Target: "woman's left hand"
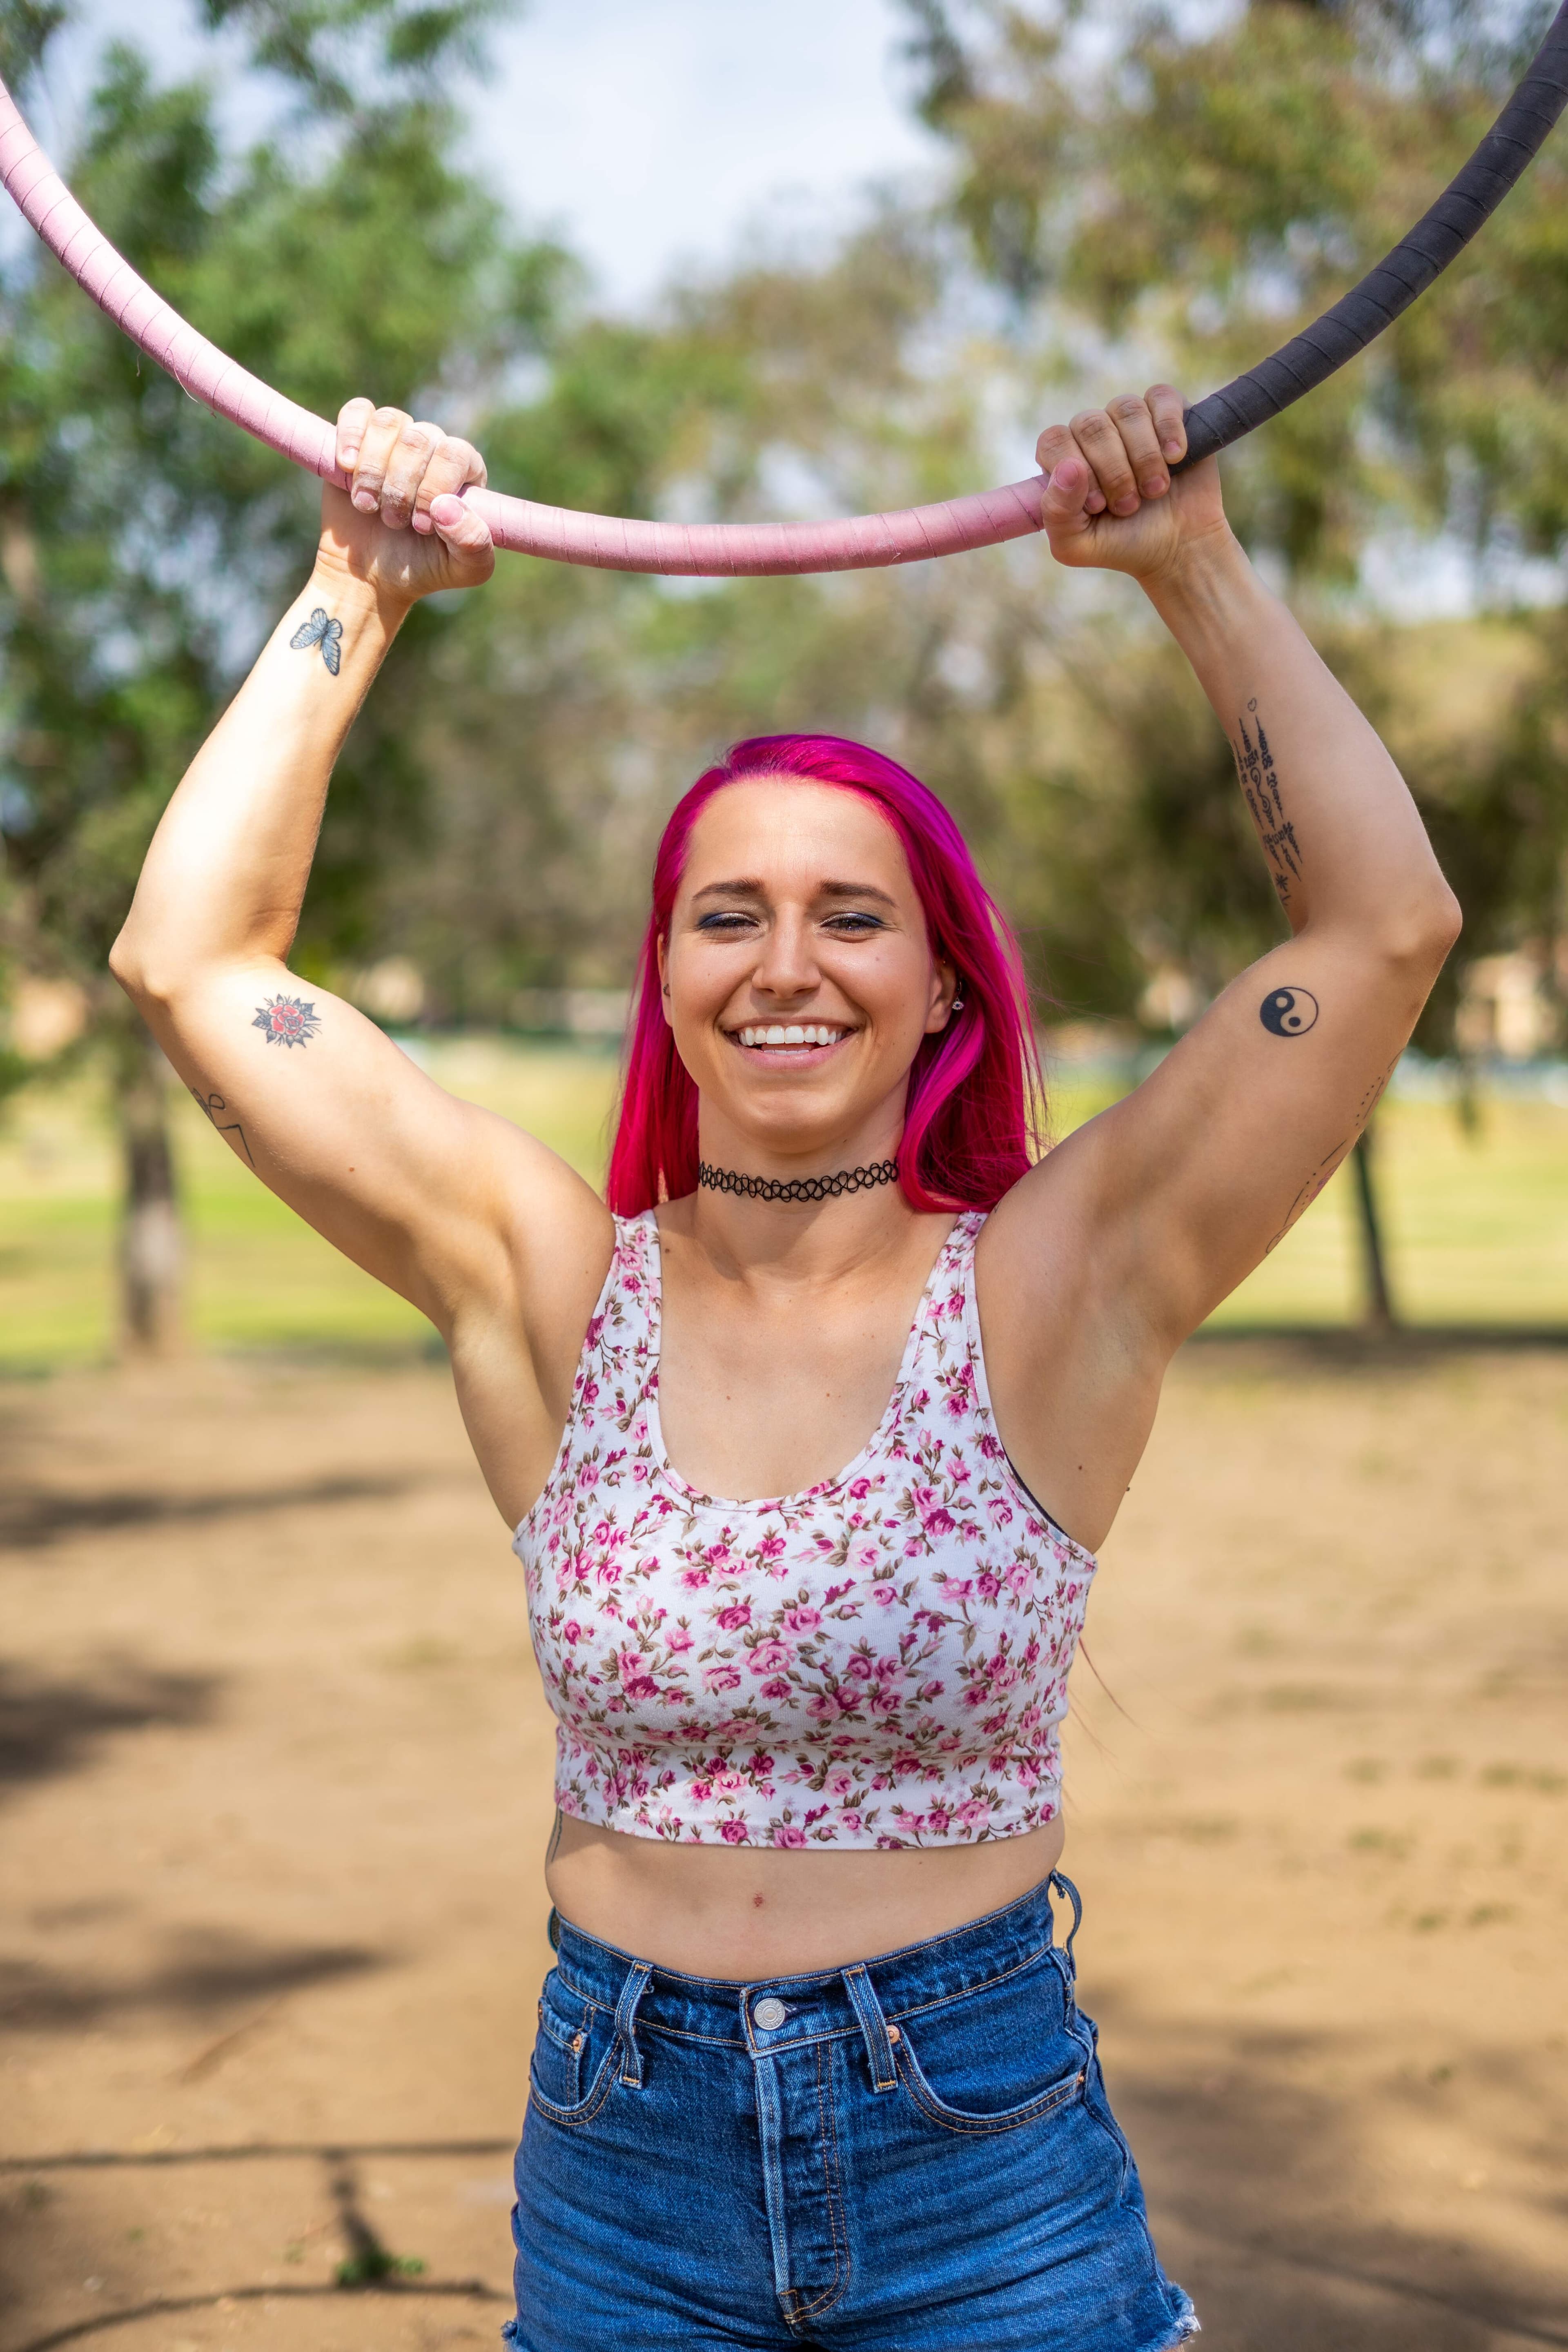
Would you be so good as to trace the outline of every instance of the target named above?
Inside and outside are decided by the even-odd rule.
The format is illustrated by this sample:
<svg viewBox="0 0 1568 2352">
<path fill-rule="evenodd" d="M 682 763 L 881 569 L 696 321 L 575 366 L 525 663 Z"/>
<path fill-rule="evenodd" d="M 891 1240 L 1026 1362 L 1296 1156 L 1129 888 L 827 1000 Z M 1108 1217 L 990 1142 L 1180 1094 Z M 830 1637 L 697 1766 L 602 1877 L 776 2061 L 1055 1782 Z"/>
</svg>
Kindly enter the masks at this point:
<svg viewBox="0 0 1568 2352">
<path fill-rule="evenodd" d="M 1037 460 L 1049 479 L 1043 501 L 1043 523 L 1054 557 L 1065 565 L 1121 570 L 1151 583 L 1172 570 L 1188 546 L 1226 533 L 1216 461 L 1210 459 L 1173 478 L 1170 467 L 1186 453 L 1183 395 L 1167 384 L 1155 384 L 1143 395 L 1120 394 L 1102 409 L 1082 412 L 1067 425 L 1049 426 L 1037 441 Z"/>
</svg>

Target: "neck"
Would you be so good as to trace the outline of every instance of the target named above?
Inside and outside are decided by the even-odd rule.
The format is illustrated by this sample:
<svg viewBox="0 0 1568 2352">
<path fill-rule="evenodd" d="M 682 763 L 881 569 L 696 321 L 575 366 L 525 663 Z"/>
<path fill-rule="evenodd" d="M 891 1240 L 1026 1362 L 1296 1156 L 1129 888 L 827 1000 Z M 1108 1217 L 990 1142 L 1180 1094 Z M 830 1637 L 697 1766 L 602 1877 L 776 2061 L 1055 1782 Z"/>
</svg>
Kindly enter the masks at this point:
<svg viewBox="0 0 1568 2352">
<path fill-rule="evenodd" d="M 942 1223 L 912 1210 L 897 1181 L 814 1202 L 772 1202 L 702 1188 L 658 1211 L 661 1234 L 696 1247 L 721 1277 L 811 1286 L 840 1281 L 909 1247 L 916 1226 Z M 895 1156 L 898 1134 L 853 1154 L 836 1150 L 791 1160 L 737 1142 L 728 1155 L 718 1139 L 703 1140 L 700 1157 L 710 1166 L 787 1181 L 823 1177 Z"/>
<path fill-rule="evenodd" d="M 732 1279 L 751 1276 L 807 1285 L 842 1280 L 859 1268 L 898 1254 L 910 1244 L 913 1227 L 944 1223 L 912 1210 L 897 1181 L 811 1202 L 768 1201 L 703 1188 L 660 1211 L 660 1227 L 700 1246 L 716 1271 Z M 848 1132 L 792 1148 L 790 1141 L 744 1135 L 706 1099 L 700 1106 L 699 1160 L 717 1170 L 787 1183 L 828 1177 L 896 1158 L 902 1131 L 902 1088 Z"/>
<path fill-rule="evenodd" d="M 812 1287 L 840 1283 L 862 1270 L 899 1256 L 910 1244 L 916 1226 L 946 1221 L 925 1219 L 913 1211 L 897 1186 L 811 1204 L 755 1202 L 702 1191 L 660 1212 L 661 1231 L 668 1224 L 705 1255 L 715 1272 L 728 1279 Z"/>
</svg>

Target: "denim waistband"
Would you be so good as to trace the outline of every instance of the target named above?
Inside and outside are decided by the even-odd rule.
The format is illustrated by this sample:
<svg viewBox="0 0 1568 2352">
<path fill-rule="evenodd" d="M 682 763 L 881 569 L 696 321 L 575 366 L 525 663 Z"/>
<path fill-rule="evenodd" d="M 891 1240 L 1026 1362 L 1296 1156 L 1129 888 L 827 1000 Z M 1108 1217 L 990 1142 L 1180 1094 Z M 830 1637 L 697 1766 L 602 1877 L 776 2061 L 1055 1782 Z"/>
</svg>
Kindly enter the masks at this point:
<svg viewBox="0 0 1568 2352">
<path fill-rule="evenodd" d="M 1073 1975 L 1072 1945 L 1082 1909 L 1077 1889 L 1059 1872 L 1055 1874 L 1007 1906 L 933 1938 L 837 1969 L 741 1982 L 696 1977 L 658 1968 L 591 1937 L 552 1914 L 550 1927 L 562 1989 L 610 2012 L 635 2069 L 635 2032 L 647 2030 L 766 2054 L 826 2038 L 864 2032 L 879 2059 L 888 2026 L 1002 1979 L 1051 1952 L 1069 1986 Z M 1053 1892 L 1071 1905 L 1072 1923 L 1064 1947 L 1056 1945 Z"/>
</svg>

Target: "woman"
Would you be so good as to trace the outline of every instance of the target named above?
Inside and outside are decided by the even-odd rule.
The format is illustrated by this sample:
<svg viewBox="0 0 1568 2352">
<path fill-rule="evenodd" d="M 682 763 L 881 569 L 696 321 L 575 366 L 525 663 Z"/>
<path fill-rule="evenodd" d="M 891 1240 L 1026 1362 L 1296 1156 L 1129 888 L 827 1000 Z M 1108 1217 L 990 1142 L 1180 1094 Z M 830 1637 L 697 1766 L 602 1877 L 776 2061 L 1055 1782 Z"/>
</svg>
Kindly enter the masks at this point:
<svg viewBox="0 0 1568 2352">
<path fill-rule="evenodd" d="M 525 1565 L 538 1654 L 561 1725 L 556 1824 L 545 1862 L 560 1954 L 541 2006 L 515 2217 L 520 2352 L 787 2346 L 1159 2352 L 1195 2328 L 1188 2299 L 1161 2273 L 1051 1911 L 1062 1880 L 1056 1727 L 1094 1559 L 1144 1445 L 1171 1355 L 1320 1191 L 1363 1127 L 1455 937 L 1458 917 L 1400 775 L 1227 530 L 1214 463 L 1171 479 L 1184 445 L 1181 397 L 1163 385 L 1043 435 L 1047 533 L 1058 562 L 1131 572 L 1189 657 L 1227 732 L 1291 938 L 1236 981 L 1137 1091 L 1031 1165 L 1026 1010 L 1015 950 L 939 803 L 892 761 L 829 738 L 744 744 L 687 794 L 662 845 L 609 1207 L 541 1143 L 437 1088 L 364 1018 L 285 969 L 333 760 L 404 615 L 420 595 L 489 577 L 489 535 L 458 494 L 485 473 L 469 446 L 363 399 L 344 407 L 315 571 L 174 795 L 152 847 L 113 967 L 232 1148 L 327 1238 L 421 1308 L 445 1335 L 474 1450 Z"/>
</svg>

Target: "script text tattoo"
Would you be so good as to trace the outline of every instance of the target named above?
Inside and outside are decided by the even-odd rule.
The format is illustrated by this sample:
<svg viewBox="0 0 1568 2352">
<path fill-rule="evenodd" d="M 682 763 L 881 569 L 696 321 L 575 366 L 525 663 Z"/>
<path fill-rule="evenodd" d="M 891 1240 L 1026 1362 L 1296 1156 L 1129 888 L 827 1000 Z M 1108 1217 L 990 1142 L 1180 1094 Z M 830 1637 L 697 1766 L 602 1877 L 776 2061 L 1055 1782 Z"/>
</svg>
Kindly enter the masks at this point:
<svg viewBox="0 0 1568 2352">
<path fill-rule="evenodd" d="M 1300 878 L 1302 871 L 1300 851 L 1294 825 L 1285 818 L 1280 782 L 1256 699 L 1247 705 L 1256 728 L 1256 738 L 1248 726 L 1246 713 L 1238 719 L 1240 742 L 1233 748 L 1242 789 L 1260 840 L 1270 863 L 1271 877 L 1282 905 L 1289 902 L 1291 880 Z"/>
<path fill-rule="evenodd" d="M 242 1124 L 238 1119 L 224 1117 L 230 1108 L 222 1093 L 214 1092 L 204 1095 L 197 1087 L 191 1087 L 190 1091 L 195 1100 L 219 1133 L 236 1137 L 248 1164 L 254 1169 L 255 1163 Z"/>
</svg>

